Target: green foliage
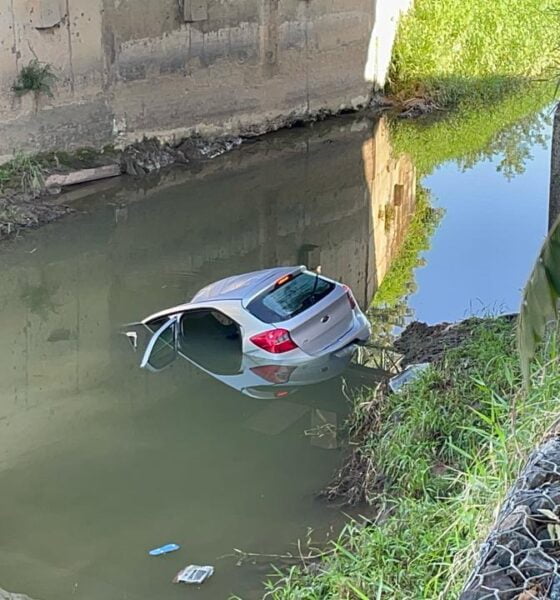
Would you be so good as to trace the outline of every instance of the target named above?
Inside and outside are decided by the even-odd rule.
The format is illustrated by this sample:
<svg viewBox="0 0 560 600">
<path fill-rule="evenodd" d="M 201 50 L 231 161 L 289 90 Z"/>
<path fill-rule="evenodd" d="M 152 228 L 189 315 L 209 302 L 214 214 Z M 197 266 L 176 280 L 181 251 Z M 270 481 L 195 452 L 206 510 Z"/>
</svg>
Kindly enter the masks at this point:
<svg viewBox="0 0 560 600">
<path fill-rule="evenodd" d="M 35 58 L 22 68 L 12 88 L 16 95 L 21 96 L 33 91 L 35 95 L 44 94 L 52 98 L 53 96 L 52 87 L 58 78 L 54 73 L 50 64 L 41 62 Z"/>
<path fill-rule="evenodd" d="M 88 147 L 79 148 L 71 152 L 60 150 L 37 154 L 32 156 L 21 153 L 17 154 L 13 160 L 0 166 L 0 194 L 10 188 L 15 191 L 36 194 L 44 189 L 44 180 L 46 172 L 89 168 L 106 164 L 106 156 L 117 157 L 117 152 L 113 146 L 107 146 L 101 151 Z"/>
<path fill-rule="evenodd" d="M 44 178 L 42 166 L 37 159 L 31 156 L 21 153 L 16 155 L 13 160 L 0 166 L 0 193 L 4 192 L 6 188 L 10 187 L 14 189 L 18 189 L 26 193 L 36 194 L 44 188 Z"/>
<path fill-rule="evenodd" d="M 558 21 L 557 0 L 416 0 L 413 8 L 401 21 L 394 50 L 391 74 L 391 87 L 393 92 L 404 97 L 428 96 L 441 105 L 452 106 L 467 98 L 487 99 L 489 95 L 503 95 L 516 86 L 520 78 L 538 78 L 550 72 L 557 64 L 559 53 L 555 23 Z"/>
<path fill-rule="evenodd" d="M 477 553 L 479 544 L 493 522 L 493 510 L 502 500 L 529 452 L 543 433 L 543 423 L 555 421 L 560 390 L 560 366 L 555 344 L 551 344 L 529 395 L 520 394 L 520 374 L 515 345 L 514 324 L 505 319 L 475 321 L 469 340 L 460 347 L 448 353 L 443 363 L 432 367 L 422 378 L 401 394 L 375 400 L 373 393 L 355 401 L 350 425 L 353 432 L 366 431 L 366 437 L 352 440 L 387 483 L 382 490 L 371 490 L 371 500 L 383 510 L 384 517 L 377 523 L 351 523 L 325 552 L 321 568 L 309 573 L 296 568 L 270 584 L 270 599 L 275 600 L 349 600 L 385 598 L 412 600 L 456 598 Z M 363 422 L 374 422 L 374 426 L 362 428 Z"/>
<path fill-rule="evenodd" d="M 560 220 L 557 220 L 546 239 L 524 290 L 518 325 L 518 346 L 522 369 L 526 383 L 529 383 L 531 363 L 534 359 L 538 348 L 545 338 L 550 324 L 558 321 L 560 293 Z"/>
<path fill-rule="evenodd" d="M 407 232 L 405 240 L 397 256 L 376 293 L 373 300 L 373 307 L 393 307 L 405 296 L 414 291 L 414 269 L 422 264 L 421 253 L 429 248 L 430 240 L 441 219 L 443 212 L 431 207 L 428 190 L 418 184 L 417 193 L 416 208 Z"/>
<path fill-rule="evenodd" d="M 498 168 L 508 177 L 522 172 L 526 161 L 530 156 L 530 147 L 536 143 L 544 143 L 544 131 L 548 117 L 542 113 L 542 109 L 553 100 L 554 86 L 551 82 L 521 86 L 518 91 L 494 102 L 478 103 L 465 103 L 457 110 L 435 121 L 393 120 L 391 124 L 391 139 L 395 154 L 405 153 L 411 156 L 420 176 L 429 175 L 439 164 L 454 159 L 463 170 L 471 167 L 477 162 L 499 155 L 503 157 Z"/>
</svg>

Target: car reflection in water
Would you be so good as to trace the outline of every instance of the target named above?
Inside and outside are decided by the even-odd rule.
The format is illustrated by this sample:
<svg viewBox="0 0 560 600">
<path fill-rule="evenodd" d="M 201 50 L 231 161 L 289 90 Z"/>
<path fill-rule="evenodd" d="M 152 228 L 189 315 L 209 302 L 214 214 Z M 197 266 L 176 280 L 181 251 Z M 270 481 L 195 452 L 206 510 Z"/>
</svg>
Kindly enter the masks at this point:
<svg viewBox="0 0 560 600">
<path fill-rule="evenodd" d="M 292 395 L 304 386 L 320 383 L 336 377 L 343 373 L 350 363 L 357 347 L 352 344 L 332 353 L 315 358 L 311 357 L 299 364 L 283 364 L 276 359 L 271 361 L 243 352 L 238 328 L 218 312 L 192 313 L 172 323 L 166 321 L 161 328 L 159 322 L 141 325 L 125 332 L 135 347 L 145 347 L 140 366 L 154 373 L 167 369 L 179 356 L 219 381 L 248 396 L 261 399 L 278 399 Z"/>
</svg>

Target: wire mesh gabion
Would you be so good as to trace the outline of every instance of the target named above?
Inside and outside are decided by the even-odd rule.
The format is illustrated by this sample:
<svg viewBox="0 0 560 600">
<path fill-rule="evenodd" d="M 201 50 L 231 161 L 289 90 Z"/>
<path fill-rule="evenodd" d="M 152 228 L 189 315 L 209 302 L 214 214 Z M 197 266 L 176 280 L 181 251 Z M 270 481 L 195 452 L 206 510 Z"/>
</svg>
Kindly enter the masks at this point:
<svg viewBox="0 0 560 600">
<path fill-rule="evenodd" d="M 509 493 L 499 513 L 494 527 L 482 546 L 477 563 L 460 596 L 460 600 L 560 600 L 560 435 L 554 435 L 533 452 L 516 483 Z"/>
</svg>

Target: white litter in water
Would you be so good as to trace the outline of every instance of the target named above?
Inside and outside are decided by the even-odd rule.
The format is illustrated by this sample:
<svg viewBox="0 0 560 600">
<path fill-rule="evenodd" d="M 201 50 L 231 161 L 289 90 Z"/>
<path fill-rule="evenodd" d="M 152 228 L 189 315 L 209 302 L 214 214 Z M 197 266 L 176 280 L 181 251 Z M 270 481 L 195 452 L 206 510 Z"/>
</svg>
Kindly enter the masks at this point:
<svg viewBox="0 0 560 600">
<path fill-rule="evenodd" d="M 214 567 L 208 566 L 189 565 L 177 573 L 173 580 L 173 583 L 202 584 L 207 579 L 213 575 L 214 571 Z"/>
<path fill-rule="evenodd" d="M 404 370 L 401 373 L 390 379 L 389 384 L 390 389 L 395 393 L 400 393 L 404 387 L 414 381 L 425 371 L 430 367 L 430 363 L 419 363 L 415 364 L 411 364 Z"/>
</svg>

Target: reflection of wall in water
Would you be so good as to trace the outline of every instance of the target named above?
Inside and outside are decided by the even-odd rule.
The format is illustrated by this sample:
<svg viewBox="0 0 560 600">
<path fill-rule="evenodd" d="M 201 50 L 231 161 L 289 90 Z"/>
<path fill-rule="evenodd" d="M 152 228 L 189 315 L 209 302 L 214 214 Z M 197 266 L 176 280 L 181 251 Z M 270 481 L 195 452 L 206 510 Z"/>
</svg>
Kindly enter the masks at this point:
<svg viewBox="0 0 560 600">
<path fill-rule="evenodd" d="M 368 297 L 371 300 L 375 292 L 383 280 L 403 244 L 416 203 L 416 172 L 411 160 L 407 155 L 393 156 L 388 123 L 384 118 L 379 121 L 374 135 L 363 144 L 363 158 L 366 180 L 371 199 L 373 226 L 372 236 L 374 249 L 373 271 Z"/>
<path fill-rule="evenodd" d="M 343 127 L 309 130 L 295 141 L 281 137 L 264 143 L 258 151 L 249 150 L 224 158 L 222 170 L 207 178 L 204 171 L 182 185 L 160 192 L 148 189 L 129 195 L 130 204 L 116 223 L 114 204 L 123 200 L 119 191 L 111 200 L 112 203 L 81 219 L 46 228 L 3 257 L 0 425 L 4 424 L 13 444 L 3 445 L 3 452 L 16 451 L 19 444 L 28 449 L 49 439 L 49 425 L 73 427 L 87 414 L 137 410 L 140 405 L 150 406 L 173 391 L 175 384 L 185 386 L 185 367 L 194 377 L 205 377 L 186 364 L 168 377 L 146 377 L 139 370 L 124 340 L 117 338 L 117 325 L 143 317 L 146 313 L 182 301 L 206 283 L 236 272 L 298 262 L 303 248 L 316 247 L 313 255 L 321 263 L 324 273 L 351 285 L 362 305 L 369 302 L 402 240 L 414 204 L 414 172 L 408 160 L 391 158 L 386 126 L 383 122 L 370 134 L 371 124 L 364 122 Z M 394 217 L 387 228 L 379 216 L 387 204 L 395 203 Z M 403 195 L 395 197 L 395 186 L 402 185 Z"/>
<path fill-rule="evenodd" d="M 130 288 L 141 287 L 138 293 L 143 299 L 150 295 L 152 286 L 145 282 L 153 277 L 167 281 L 174 270 L 193 275 L 183 280 L 184 287 L 171 301 L 179 302 L 196 292 L 201 285 L 238 272 L 280 265 L 296 264 L 308 257 L 313 268 L 320 263 L 325 274 L 350 285 L 363 308 L 368 305 L 403 242 L 410 219 L 415 207 L 415 170 L 408 156 L 392 157 L 387 121 L 383 119 L 371 129 L 371 124 L 365 122 L 323 134 L 310 134 L 305 143 L 295 148 L 282 148 L 280 157 L 269 151 L 269 159 L 248 167 L 242 160 L 236 172 L 223 174 L 203 183 L 189 184 L 166 191 L 165 200 L 155 191 L 149 196 L 159 204 L 157 214 L 153 214 L 153 205 L 148 203 L 131 209 L 127 220 L 114 235 L 116 259 L 122 263 L 119 286 Z M 162 304 L 159 292 L 151 303 L 146 300 L 145 312 L 155 310 Z M 130 314 L 117 317 L 126 320 Z"/>
</svg>

